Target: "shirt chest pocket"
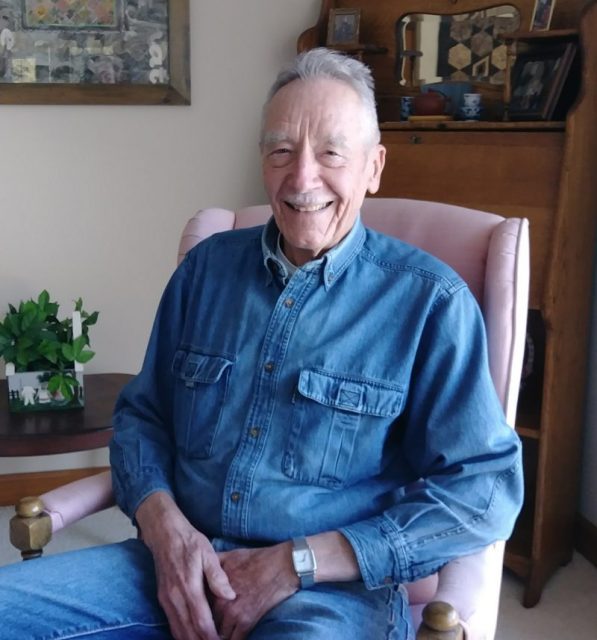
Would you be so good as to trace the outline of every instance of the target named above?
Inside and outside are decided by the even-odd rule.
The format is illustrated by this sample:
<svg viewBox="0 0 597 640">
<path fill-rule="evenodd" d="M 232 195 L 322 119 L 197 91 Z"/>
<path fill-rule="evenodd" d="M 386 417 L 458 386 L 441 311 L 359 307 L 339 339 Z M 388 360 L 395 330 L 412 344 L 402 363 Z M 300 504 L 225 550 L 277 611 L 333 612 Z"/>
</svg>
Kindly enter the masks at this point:
<svg viewBox="0 0 597 640">
<path fill-rule="evenodd" d="M 300 372 L 299 379 L 294 399 L 293 417 L 282 464 L 284 473 L 297 481 L 335 488 L 339 488 L 379 473 L 381 469 L 383 450 L 388 430 L 400 412 L 403 393 L 399 384 L 321 370 L 308 369 Z"/>
<path fill-rule="evenodd" d="M 181 349 L 176 352 L 171 370 L 175 378 L 174 417 L 174 426 L 177 448 L 190 457 L 199 458 L 207 458 L 212 456 L 218 432 L 221 426 L 223 411 L 228 392 L 229 376 L 234 360 L 227 356 L 209 355 Z"/>
</svg>

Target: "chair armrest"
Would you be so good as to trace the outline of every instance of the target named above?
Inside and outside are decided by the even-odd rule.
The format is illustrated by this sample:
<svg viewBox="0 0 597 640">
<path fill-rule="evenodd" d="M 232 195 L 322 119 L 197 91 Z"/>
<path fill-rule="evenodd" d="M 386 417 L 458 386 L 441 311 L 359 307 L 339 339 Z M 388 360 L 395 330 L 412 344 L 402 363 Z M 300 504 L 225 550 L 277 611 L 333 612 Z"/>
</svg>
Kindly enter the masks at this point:
<svg viewBox="0 0 597 640">
<path fill-rule="evenodd" d="M 107 508 L 115 504 L 112 490 L 111 471 L 106 471 L 70 483 L 48 492 L 40 496 L 44 506 L 44 510 L 50 517 L 52 521 L 52 532 L 55 533 L 61 529 L 87 516 Z"/>
<path fill-rule="evenodd" d="M 39 498 L 29 497 L 21 499 L 16 506 L 17 515 L 10 520 L 10 539 L 12 544 L 21 551 L 22 559 L 29 559 L 42 555 L 43 549 L 57 531 L 87 516 L 107 508 L 114 504 L 111 479 L 111 472 L 108 471 L 78 480 L 43 494 Z"/>
<path fill-rule="evenodd" d="M 17 513 L 10 521 L 9 526 L 11 543 L 19 550 L 24 561 L 41 556 L 45 545 L 50 541 L 52 532 L 52 520 L 43 510 L 43 502 L 37 497 L 27 497 L 20 500 L 15 507 Z"/>
<path fill-rule="evenodd" d="M 417 632 L 416 640 L 464 640 L 464 631 L 462 626 L 459 621 L 458 613 L 450 604 L 440 601 L 433 601 L 426 605 L 423 611 L 421 624 Z"/>
<path fill-rule="evenodd" d="M 438 588 L 434 598 L 434 606 L 438 602 L 448 603 L 458 614 L 458 619 L 466 640 L 493 640 L 495 633 L 499 603 L 499 597 L 503 567 L 504 542 L 500 541 L 483 548 L 480 552 L 453 560 L 440 570 Z M 452 636 L 432 635 L 423 635 L 419 640 L 451 640 Z M 425 611 L 422 618 L 425 620 Z"/>
</svg>

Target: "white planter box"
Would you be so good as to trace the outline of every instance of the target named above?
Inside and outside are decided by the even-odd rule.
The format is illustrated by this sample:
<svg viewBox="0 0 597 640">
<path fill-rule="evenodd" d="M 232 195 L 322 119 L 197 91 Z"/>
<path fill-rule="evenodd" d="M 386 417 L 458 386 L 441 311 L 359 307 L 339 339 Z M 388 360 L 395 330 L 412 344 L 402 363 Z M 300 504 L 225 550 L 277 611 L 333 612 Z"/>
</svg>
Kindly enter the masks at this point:
<svg viewBox="0 0 597 640">
<path fill-rule="evenodd" d="M 48 381 L 55 372 L 47 371 L 23 372 L 15 372 L 13 363 L 7 363 L 6 368 L 6 377 L 8 385 L 8 393 L 9 411 L 14 412 L 24 412 L 58 410 L 83 408 L 84 404 L 83 372 L 82 367 L 67 372 L 78 380 L 79 385 L 74 388 L 74 397 L 69 401 L 58 392 L 53 394 L 48 390 Z"/>
</svg>

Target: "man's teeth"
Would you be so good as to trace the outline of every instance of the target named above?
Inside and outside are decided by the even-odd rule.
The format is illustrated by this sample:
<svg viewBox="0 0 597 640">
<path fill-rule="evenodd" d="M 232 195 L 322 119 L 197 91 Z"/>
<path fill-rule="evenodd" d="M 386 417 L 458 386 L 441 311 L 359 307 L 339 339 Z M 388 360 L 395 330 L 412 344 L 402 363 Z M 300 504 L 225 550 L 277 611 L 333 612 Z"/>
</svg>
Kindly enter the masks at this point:
<svg viewBox="0 0 597 640">
<path fill-rule="evenodd" d="M 300 205 L 294 204 L 290 202 L 286 202 L 290 207 L 300 212 L 313 212 L 317 211 L 322 210 L 329 206 L 330 202 L 327 202 L 322 204 Z"/>
</svg>

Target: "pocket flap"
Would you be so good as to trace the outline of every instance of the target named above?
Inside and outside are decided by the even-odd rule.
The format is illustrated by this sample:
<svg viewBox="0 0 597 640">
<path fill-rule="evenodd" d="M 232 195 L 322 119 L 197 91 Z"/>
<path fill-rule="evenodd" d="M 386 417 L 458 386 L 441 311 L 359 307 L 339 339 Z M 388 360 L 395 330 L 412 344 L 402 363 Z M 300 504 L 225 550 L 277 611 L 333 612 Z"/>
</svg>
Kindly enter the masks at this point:
<svg viewBox="0 0 597 640">
<path fill-rule="evenodd" d="M 299 376 L 298 391 L 302 395 L 324 405 L 352 412 L 382 417 L 391 417 L 399 415 L 403 394 L 402 389 L 399 385 L 384 381 L 320 370 L 308 369 L 301 371 Z"/>
<path fill-rule="evenodd" d="M 207 355 L 190 351 L 182 350 L 178 350 L 175 355 L 172 367 L 173 373 L 188 384 L 199 383 L 204 383 L 208 384 L 218 382 L 226 369 L 235 362 L 227 357 L 212 355 Z"/>
</svg>

